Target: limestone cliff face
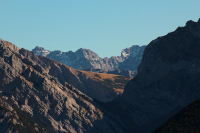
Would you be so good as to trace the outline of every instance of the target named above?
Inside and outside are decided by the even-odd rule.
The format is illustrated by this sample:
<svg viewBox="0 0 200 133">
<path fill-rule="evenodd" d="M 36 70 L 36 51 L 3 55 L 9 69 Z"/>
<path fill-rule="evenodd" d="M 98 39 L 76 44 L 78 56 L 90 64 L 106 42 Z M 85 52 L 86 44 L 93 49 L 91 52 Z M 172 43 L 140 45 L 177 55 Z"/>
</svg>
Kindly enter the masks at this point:
<svg viewBox="0 0 200 133">
<path fill-rule="evenodd" d="M 48 131 L 53 132 L 68 132 L 73 133 L 77 132 L 84 133 L 82 132 L 94 133 L 107 132 L 112 133 L 116 132 L 120 133 L 125 132 L 124 125 L 119 122 L 117 122 L 108 114 L 97 107 L 91 98 L 81 92 L 72 86 L 68 84 L 63 85 L 54 77 L 48 74 L 52 72 L 44 67 L 50 67 L 41 60 L 34 61 L 32 60 L 38 58 L 35 54 L 31 54 L 23 49 L 19 49 L 19 51 L 15 51 L 8 45 L 1 40 L 0 47 L 0 97 L 6 103 L 19 112 L 27 116 L 26 120 L 30 119 L 35 121 L 32 126 L 38 133 L 43 131 L 37 131 L 37 127 L 35 124 L 40 124 L 45 127 Z M 23 122 L 21 123 L 14 122 L 13 125 L 8 125 L 9 127 L 4 130 L 1 127 L 0 132 L 7 131 L 16 132 L 9 129 L 11 129 L 19 124 L 23 126 Z M 0 109 L 3 120 L 6 113 Z M 11 116 L 10 112 L 11 110 L 7 113 L 7 116 Z M 6 121 L 1 121 L 1 117 L 0 120 L 1 125 Z M 58 70 L 61 67 L 57 67 Z M 55 66 L 59 64 L 54 64 Z M 45 57 L 40 57 L 44 58 L 45 61 Z"/>
<path fill-rule="evenodd" d="M 164 119 L 165 117 L 169 118 L 180 109 L 187 105 L 194 100 L 200 98 L 200 89 L 199 91 L 200 76 L 200 19 L 198 22 L 188 21 L 185 27 L 181 27 L 177 28 L 174 32 L 169 33 L 163 37 L 159 37 L 151 42 L 145 49 L 142 61 L 138 68 L 138 72 L 137 76 L 126 85 L 122 98 L 123 108 L 127 110 L 135 123 L 139 125 L 143 126 L 148 123 L 154 123 L 157 119 L 157 124 L 159 124 L 158 120 Z"/>
</svg>

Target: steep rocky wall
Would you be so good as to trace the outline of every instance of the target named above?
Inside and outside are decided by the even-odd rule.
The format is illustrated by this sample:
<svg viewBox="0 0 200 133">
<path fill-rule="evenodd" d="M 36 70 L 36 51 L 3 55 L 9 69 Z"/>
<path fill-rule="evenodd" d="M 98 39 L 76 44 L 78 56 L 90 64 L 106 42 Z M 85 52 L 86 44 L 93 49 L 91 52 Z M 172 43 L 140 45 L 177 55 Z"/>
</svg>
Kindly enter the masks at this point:
<svg viewBox="0 0 200 133">
<path fill-rule="evenodd" d="M 189 104 L 192 101 L 200 98 L 200 89 L 199 91 L 200 83 L 200 42 L 200 19 L 198 22 L 188 21 L 185 27 L 181 27 L 177 28 L 174 32 L 169 33 L 163 37 L 159 37 L 151 42 L 145 49 L 142 61 L 138 68 L 138 75 L 126 85 L 124 92 L 122 96 L 122 103 L 123 108 L 129 112 L 134 122 L 142 126 L 148 123 L 152 123 L 159 119 L 168 115 L 167 119 L 168 118 L 185 106 Z M 165 121 L 162 121 L 159 123 L 157 122 L 158 125 Z"/>
</svg>

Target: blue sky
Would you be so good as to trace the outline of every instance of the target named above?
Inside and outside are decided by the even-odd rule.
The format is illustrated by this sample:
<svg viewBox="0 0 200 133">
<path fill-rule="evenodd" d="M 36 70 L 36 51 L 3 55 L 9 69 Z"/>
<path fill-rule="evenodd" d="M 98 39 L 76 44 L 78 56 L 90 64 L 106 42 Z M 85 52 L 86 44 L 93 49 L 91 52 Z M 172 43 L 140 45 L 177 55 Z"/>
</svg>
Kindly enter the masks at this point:
<svg viewBox="0 0 200 133">
<path fill-rule="evenodd" d="M 154 0 L 110 0 L 47 0 L 0 0 L 0 38 L 11 42 L 21 48 L 25 48 L 31 50 L 36 46 L 41 46 L 48 50 L 75 51 L 80 48 L 90 49 L 95 52 L 101 57 L 107 57 L 120 55 L 122 49 L 136 45 L 147 45 L 152 40 L 160 36 L 166 35 L 167 33 L 175 30 L 179 26 L 184 26 L 187 20 L 192 20 L 197 21 L 200 17 L 200 0 L 194 0 L 190 1 L 186 0 L 170 0 L 166 1 Z"/>
</svg>

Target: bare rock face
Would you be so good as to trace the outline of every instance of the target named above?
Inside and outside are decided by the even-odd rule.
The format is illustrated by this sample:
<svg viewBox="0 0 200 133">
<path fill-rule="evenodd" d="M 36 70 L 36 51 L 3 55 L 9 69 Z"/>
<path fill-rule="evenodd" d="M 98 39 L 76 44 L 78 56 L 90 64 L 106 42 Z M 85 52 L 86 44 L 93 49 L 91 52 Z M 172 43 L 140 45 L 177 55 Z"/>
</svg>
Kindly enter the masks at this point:
<svg viewBox="0 0 200 133">
<path fill-rule="evenodd" d="M 44 57 L 39 57 L 42 58 L 36 61 L 33 61 L 39 58 L 35 54 L 24 49 L 19 49 L 19 51 L 12 50 L 7 44 L 0 42 L 0 98 L 5 100 L 3 101 L 8 104 L 17 111 L 27 116 L 26 121 L 30 119 L 36 122 L 32 126 L 36 132 L 44 132 L 39 130 L 35 124 L 41 124 L 45 128 L 47 132 L 54 132 L 85 133 L 83 132 L 91 133 L 98 132 L 121 133 L 126 132 L 126 127 L 120 120 L 117 122 L 115 117 L 111 114 L 98 107 L 98 105 L 92 99 L 75 88 L 69 84 L 66 83 L 65 85 L 61 84 L 56 78 L 47 73 L 55 72 L 50 69 L 48 70 L 49 65 L 45 61 L 51 60 Z M 12 116 L 12 112 L 10 113 L 12 109 L 6 113 L 7 112 L 0 110 L 0 113 L 2 116 L 0 120 L 0 125 L 5 124 L 2 122 L 6 122 L 8 118 Z M 8 131 L 10 132 L 21 131 L 18 129 L 14 130 L 13 125 L 8 125 L 8 127 L 0 128 L 0 132 Z M 26 128 L 23 122 L 17 123 L 17 119 L 11 119 L 15 123 L 14 125 L 20 124 L 22 127 Z M 59 70 L 62 66 L 58 67 L 55 68 Z M 55 63 L 54 66 L 59 65 L 59 63 Z"/>
<path fill-rule="evenodd" d="M 130 116 L 134 122 L 141 126 L 150 125 L 152 124 L 152 127 L 148 127 L 150 131 L 153 127 L 153 123 L 157 126 L 164 122 L 181 109 L 193 101 L 200 98 L 199 84 L 200 80 L 200 19 L 198 22 L 188 21 L 185 27 L 181 27 L 177 28 L 174 32 L 168 34 L 162 37 L 159 37 L 151 42 L 145 49 L 142 61 L 138 68 L 138 72 L 137 76 L 126 85 L 123 95 L 121 100 L 123 108 L 129 112 Z"/>
<path fill-rule="evenodd" d="M 138 67 L 141 62 L 144 50 L 145 50 L 146 46 L 142 46 L 134 45 L 132 47 L 124 49 L 121 54 L 122 57 L 126 59 L 125 60 L 119 64 L 118 68 L 121 70 L 126 69 L 130 70 L 135 72 L 136 71 Z"/>
<path fill-rule="evenodd" d="M 11 49 L 15 51 L 19 51 L 20 48 L 19 48 L 10 42 L 3 40 L 0 38 L 0 43 L 5 45 Z"/>
<path fill-rule="evenodd" d="M 49 130 L 40 124 L 39 124 L 31 119 L 26 115 L 19 111 L 14 109 L 6 102 L 4 101 L 8 99 L 8 97 L 3 96 L 1 100 L 0 98 L 0 131 L 2 133 L 13 133 L 11 132 L 18 133 L 25 132 L 34 133 L 41 132 L 46 133 L 50 132 Z"/>
<path fill-rule="evenodd" d="M 108 71 L 112 71 L 119 68 L 120 70 L 124 69 L 128 69 L 132 71 L 136 71 L 138 66 L 140 63 L 142 58 L 143 52 L 146 46 L 142 46 L 134 45 L 132 47 L 122 50 L 121 56 L 113 56 L 110 58 L 104 57 L 106 58 L 100 58 L 97 54 L 90 50 L 81 48 L 79 49 L 75 52 L 70 51 L 68 52 L 62 52 L 58 50 L 52 52 L 44 49 L 44 48 L 36 46 L 32 51 L 33 52 L 37 55 L 39 55 L 47 57 L 55 60 L 65 64 L 73 68 L 82 70 L 85 69 L 91 68 L 96 69 L 100 69 Z"/>
</svg>

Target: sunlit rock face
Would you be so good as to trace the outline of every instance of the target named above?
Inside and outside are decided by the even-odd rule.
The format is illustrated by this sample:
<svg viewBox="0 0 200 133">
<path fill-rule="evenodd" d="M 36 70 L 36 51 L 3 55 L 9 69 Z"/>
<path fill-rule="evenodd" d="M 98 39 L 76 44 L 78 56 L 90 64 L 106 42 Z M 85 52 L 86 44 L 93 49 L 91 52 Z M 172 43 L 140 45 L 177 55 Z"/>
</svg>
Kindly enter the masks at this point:
<svg viewBox="0 0 200 133">
<path fill-rule="evenodd" d="M 28 51 L 24 49 L 20 49 L 8 42 L 1 40 L 0 43 L 0 109 L 0 127 L 4 124 L 3 128 L 0 128 L 0 132 L 20 132 L 23 128 L 28 131 L 45 132 L 68 132 L 72 133 L 77 132 L 82 133 L 107 132 L 112 133 L 116 132 L 120 133 L 124 132 L 124 126 L 114 120 L 112 115 L 105 115 L 106 111 L 101 111 L 101 109 L 97 107 L 91 98 L 81 92 L 77 89 L 71 85 L 67 83 L 65 85 L 61 84 L 55 76 L 51 76 L 49 73 L 55 72 L 51 70 L 56 68 L 59 73 L 59 68 L 64 67 L 60 62 L 60 66 L 61 67 L 53 67 L 59 64 L 45 57 L 39 57 L 32 52 Z M 9 124 L 5 124 L 5 122 L 12 122 Z M 71 76 L 71 80 L 75 80 Z M 27 122 L 30 123 L 27 127 Z M 72 70 L 71 72 L 77 72 Z M 42 125 L 40 129 L 40 125 Z"/>
</svg>

